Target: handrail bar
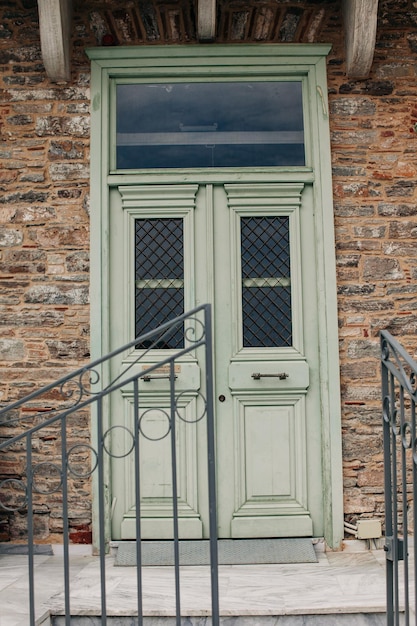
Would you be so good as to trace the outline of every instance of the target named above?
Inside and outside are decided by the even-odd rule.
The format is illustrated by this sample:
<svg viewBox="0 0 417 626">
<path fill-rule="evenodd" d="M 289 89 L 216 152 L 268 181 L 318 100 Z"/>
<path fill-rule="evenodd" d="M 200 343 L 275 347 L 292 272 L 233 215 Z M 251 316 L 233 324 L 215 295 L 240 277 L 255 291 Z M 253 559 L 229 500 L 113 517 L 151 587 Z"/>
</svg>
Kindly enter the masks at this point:
<svg viewBox="0 0 417 626">
<path fill-rule="evenodd" d="M 153 337 L 160 335 L 161 331 L 170 330 L 174 327 L 207 307 L 207 305 L 203 304 L 159 326 L 156 330 L 148 332 L 138 337 L 126 344 L 78 369 L 73 371 L 71 374 L 64 376 L 45 386 L 8 405 L 0 410 L 0 417 L 5 413 L 10 411 L 58 386 L 62 385 L 69 380 L 83 374 L 97 366 L 102 364 L 139 343 L 141 343 Z M 143 352 L 138 359 L 138 361 L 146 356 L 152 348 L 152 346 Z M 194 349 L 196 345 L 194 343 L 187 349 L 183 349 L 188 352 Z M 170 358 L 165 361 L 169 362 Z"/>
</svg>

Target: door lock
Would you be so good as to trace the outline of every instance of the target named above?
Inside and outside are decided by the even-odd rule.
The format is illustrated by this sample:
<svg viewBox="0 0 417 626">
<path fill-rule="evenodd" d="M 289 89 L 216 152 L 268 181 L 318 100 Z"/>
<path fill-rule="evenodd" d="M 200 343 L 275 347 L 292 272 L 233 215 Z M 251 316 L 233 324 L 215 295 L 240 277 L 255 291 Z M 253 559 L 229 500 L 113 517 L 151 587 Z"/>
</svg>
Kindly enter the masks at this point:
<svg viewBox="0 0 417 626">
<path fill-rule="evenodd" d="M 224 402 L 226 399 L 224 395 L 222 394 L 218 396 L 220 397 L 218 398 L 220 402 Z"/>
</svg>

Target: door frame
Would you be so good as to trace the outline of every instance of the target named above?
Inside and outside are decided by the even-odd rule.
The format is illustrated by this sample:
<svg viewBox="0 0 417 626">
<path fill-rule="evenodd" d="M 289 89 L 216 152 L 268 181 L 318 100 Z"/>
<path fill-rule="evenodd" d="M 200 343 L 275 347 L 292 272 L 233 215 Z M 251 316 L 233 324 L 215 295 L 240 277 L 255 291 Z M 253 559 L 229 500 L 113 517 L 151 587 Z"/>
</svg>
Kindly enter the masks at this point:
<svg viewBox="0 0 417 626">
<path fill-rule="evenodd" d="M 300 44 L 276 44 L 228 45 L 205 44 L 189 46 L 137 46 L 88 49 L 87 53 L 91 61 L 91 277 L 91 352 L 94 359 L 110 352 L 109 234 L 110 188 L 121 184 L 187 182 L 214 182 L 224 180 L 224 172 L 197 169 L 184 171 L 152 170 L 122 173 L 111 169 L 113 164 L 111 138 L 114 128 L 111 112 L 114 95 L 113 83 L 118 79 L 153 78 L 193 80 L 192 78 L 212 80 L 218 77 L 234 80 L 250 77 L 271 79 L 288 77 L 302 79 L 304 84 L 306 155 L 306 167 L 259 168 L 245 173 L 245 182 L 269 182 L 273 170 L 275 182 L 302 182 L 308 187 L 314 201 L 317 289 L 319 317 L 318 326 L 320 352 L 319 381 L 321 400 L 321 419 L 324 537 L 329 547 L 338 548 L 343 538 L 343 496 L 339 364 L 333 205 L 332 198 L 329 117 L 326 74 L 326 59 L 330 45 Z M 97 487 L 93 482 L 93 537 L 98 526 Z M 109 540 L 112 495 L 109 486 L 106 533 Z M 228 182 L 242 181 L 241 172 L 228 171 Z M 110 485 L 110 464 L 105 467 L 106 484 Z M 109 379 L 109 371 L 101 371 L 104 385 Z"/>
</svg>

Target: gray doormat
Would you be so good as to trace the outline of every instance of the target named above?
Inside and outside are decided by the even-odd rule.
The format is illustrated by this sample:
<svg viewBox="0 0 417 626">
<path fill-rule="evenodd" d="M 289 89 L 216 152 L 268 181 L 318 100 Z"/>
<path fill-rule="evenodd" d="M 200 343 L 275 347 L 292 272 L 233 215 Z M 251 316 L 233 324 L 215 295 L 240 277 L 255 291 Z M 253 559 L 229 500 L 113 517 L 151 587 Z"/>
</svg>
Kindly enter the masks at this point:
<svg viewBox="0 0 417 626">
<path fill-rule="evenodd" d="M 280 564 L 303 563 L 316 563 L 317 559 L 311 538 L 296 538 L 294 539 L 250 539 L 218 540 L 219 565 L 243 564 Z M 142 566 L 167 566 L 174 565 L 174 550 L 172 541 L 142 541 Z M 208 565 L 210 561 L 209 540 L 185 540 L 179 542 L 180 565 Z M 119 542 L 115 564 L 117 566 L 136 566 L 136 542 L 132 541 Z"/>
</svg>

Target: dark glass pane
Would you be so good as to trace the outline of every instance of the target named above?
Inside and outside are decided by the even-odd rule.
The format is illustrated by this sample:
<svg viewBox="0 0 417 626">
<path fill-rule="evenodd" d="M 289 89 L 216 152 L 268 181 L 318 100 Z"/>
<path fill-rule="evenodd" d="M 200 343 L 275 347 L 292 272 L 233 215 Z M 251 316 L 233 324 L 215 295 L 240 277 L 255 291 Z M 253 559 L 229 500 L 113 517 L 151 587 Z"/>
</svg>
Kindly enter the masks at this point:
<svg viewBox="0 0 417 626">
<path fill-rule="evenodd" d="M 242 292 L 243 332 L 243 347 L 283 347 L 292 345 L 291 283 L 290 278 L 289 217 L 273 217 L 250 217 L 241 219 Z"/>
<path fill-rule="evenodd" d="M 157 168 L 294 166 L 305 165 L 304 138 L 301 82 L 256 82 L 250 83 L 237 82 L 229 83 L 130 84 L 117 86 L 117 104 L 116 119 L 117 169 Z"/>
<path fill-rule="evenodd" d="M 291 302 L 290 288 L 247 288 L 243 287 L 242 294 L 244 316 L 243 317 L 243 325 L 244 347 L 287 347 L 292 345 Z"/>
<path fill-rule="evenodd" d="M 135 309 L 135 332 L 137 336 L 153 330 L 158 326 L 184 313 L 184 280 L 183 257 L 183 222 L 181 218 L 167 219 L 135 219 L 135 278 L 136 286 Z M 137 348 L 144 348 L 156 341 L 155 348 L 176 348 L 183 347 L 183 327 L 170 332 L 159 339 L 155 338 L 150 342 L 139 344 Z"/>
</svg>

